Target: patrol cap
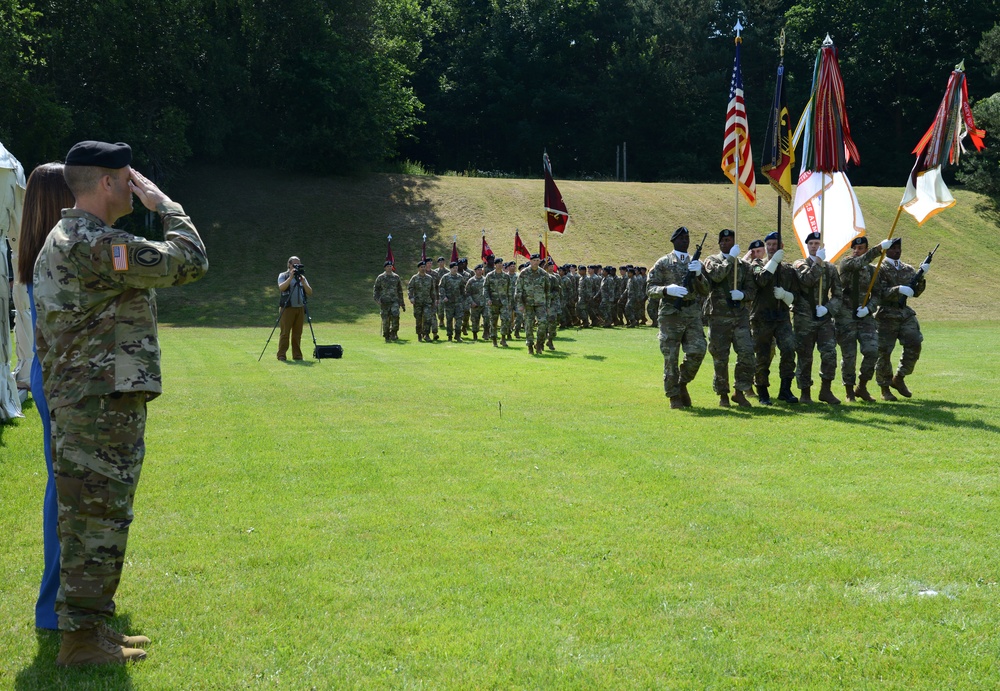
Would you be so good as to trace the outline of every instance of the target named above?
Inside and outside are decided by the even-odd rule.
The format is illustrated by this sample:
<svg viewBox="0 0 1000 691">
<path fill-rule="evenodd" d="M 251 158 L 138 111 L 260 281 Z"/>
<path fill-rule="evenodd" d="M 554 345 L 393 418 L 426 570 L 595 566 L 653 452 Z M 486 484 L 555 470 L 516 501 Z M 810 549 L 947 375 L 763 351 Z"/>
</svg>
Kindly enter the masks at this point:
<svg viewBox="0 0 1000 691">
<path fill-rule="evenodd" d="M 681 226 L 674 231 L 669 239 L 672 241 L 677 239 L 683 235 L 687 235 L 689 232 L 687 228 L 683 226 Z"/>
<path fill-rule="evenodd" d="M 748 248 L 751 250 L 764 247 L 764 241 L 756 239 L 749 244 Z"/>
<path fill-rule="evenodd" d="M 814 241 L 820 241 L 821 237 L 820 233 L 816 232 L 812 232 L 807 235 L 804 242 Z"/>
<path fill-rule="evenodd" d="M 389 266 L 393 266 L 393 262 L 389 260 L 386 260 L 383 266 L 385 267 Z"/>
<path fill-rule="evenodd" d="M 719 236 L 720 241 L 725 238 L 735 237 L 735 232 L 730 229 L 724 229 L 720 231 Z"/>
<path fill-rule="evenodd" d="M 127 143 L 119 142 L 114 144 L 90 140 L 85 140 L 74 145 L 66 155 L 65 166 L 94 166 L 112 169 L 120 169 L 130 165 L 132 158 L 132 149 Z"/>
<path fill-rule="evenodd" d="M 530 259 L 534 260 L 539 259 L 540 259 L 540 255 L 537 253 L 535 253 L 530 256 Z"/>
<path fill-rule="evenodd" d="M 851 241 L 851 247 L 862 245 L 868 245 L 867 237 L 863 236 L 858 236 Z"/>
<path fill-rule="evenodd" d="M 449 267 L 456 267 L 458 266 L 458 262 L 456 261 L 452 261 L 449 263 Z"/>
<path fill-rule="evenodd" d="M 770 241 L 772 240 L 777 241 L 780 239 L 777 231 L 773 231 L 765 236 L 764 241 Z"/>
</svg>

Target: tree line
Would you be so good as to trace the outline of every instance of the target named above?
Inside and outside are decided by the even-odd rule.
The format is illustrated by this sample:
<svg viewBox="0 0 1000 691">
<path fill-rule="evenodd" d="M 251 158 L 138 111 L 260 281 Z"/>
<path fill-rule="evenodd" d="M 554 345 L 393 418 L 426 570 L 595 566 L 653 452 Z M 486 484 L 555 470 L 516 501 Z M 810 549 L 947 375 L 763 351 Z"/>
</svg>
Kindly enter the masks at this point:
<svg viewBox="0 0 1000 691">
<path fill-rule="evenodd" d="M 814 0 L 451 0 L 152 0 L 145 2 L 62 0 L 0 0 L 0 140 L 27 166 L 61 158 L 72 141 L 87 138 L 132 142 L 139 162 L 162 180 L 191 160 L 342 174 L 410 159 L 433 171 L 489 171 L 538 176 L 543 147 L 550 153 L 557 177 L 614 178 L 616 146 L 627 141 L 629 180 L 717 181 L 733 56 L 733 24 L 743 23 L 743 73 L 752 143 L 759 158 L 773 92 L 780 30 L 786 28 L 785 64 L 790 107 L 796 120 L 808 97 L 816 51 L 827 32 L 838 46 L 851 128 L 863 162 L 850 176 L 855 184 L 901 185 L 914 160 L 909 153 L 933 118 L 952 67 L 964 57 L 977 117 L 991 135 L 1000 137 L 1000 0 L 846 0 L 836 3 Z M 968 164 L 966 182 L 1000 192 L 1000 146 L 987 139 L 990 152 Z"/>
</svg>

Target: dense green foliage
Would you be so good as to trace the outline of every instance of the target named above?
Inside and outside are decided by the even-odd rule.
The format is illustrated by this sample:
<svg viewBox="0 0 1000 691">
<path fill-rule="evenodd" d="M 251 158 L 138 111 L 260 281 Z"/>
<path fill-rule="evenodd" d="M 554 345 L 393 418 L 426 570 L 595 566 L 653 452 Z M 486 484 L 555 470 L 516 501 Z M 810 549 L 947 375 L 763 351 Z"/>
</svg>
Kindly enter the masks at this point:
<svg viewBox="0 0 1000 691">
<path fill-rule="evenodd" d="M 0 139 L 28 166 L 61 157 L 70 143 L 83 137 L 130 141 L 142 165 L 160 179 L 190 159 L 264 165 L 318 172 L 346 172 L 409 158 L 437 171 L 498 171 L 537 175 L 542 148 L 549 148 L 559 177 L 614 177 L 617 145 L 627 141 L 630 180 L 716 180 L 733 54 L 732 28 L 738 16 L 746 27 L 743 68 L 752 138 L 760 155 L 778 58 L 777 34 L 788 27 L 789 104 L 796 119 L 807 97 L 816 47 L 828 31 L 840 49 L 852 130 L 861 150 L 862 166 L 851 175 L 856 184 L 897 184 L 911 164 L 910 150 L 931 121 L 951 67 L 965 57 L 974 99 L 997 92 L 1000 80 L 989 68 L 998 38 L 982 38 L 1000 13 L 1000 0 L 896 0 L 825 2 L 818 0 L 491 0 L 283 0 L 162 0 L 144 3 L 40 0 L 34 4 L 0 0 L 0 87 L 6 98 L 0 117 Z"/>
</svg>

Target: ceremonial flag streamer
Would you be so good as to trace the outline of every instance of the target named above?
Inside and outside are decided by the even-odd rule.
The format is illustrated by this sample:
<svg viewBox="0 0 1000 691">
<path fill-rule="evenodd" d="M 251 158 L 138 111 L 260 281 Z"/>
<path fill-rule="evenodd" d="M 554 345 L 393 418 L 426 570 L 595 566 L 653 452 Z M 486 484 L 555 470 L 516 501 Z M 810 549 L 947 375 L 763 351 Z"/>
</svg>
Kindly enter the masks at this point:
<svg viewBox="0 0 1000 691">
<path fill-rule="evenodd" d="M 530 253 L 520 238 L 518 233 L 516 230 L 515 234 L 514 247 L 514 254 L 519 255 L 527 259 L 530 259 Z"/>
<path fill-rule="evenodd" d="M 494 253 L 487 242 L 485 235 L 485 231 L 484 229 L 482 239 L 482 248 L 481 257 L 483 262 L 487 262 L 491 261 L 494 256 Z"/>
<path fill-rule="evenodd" d="M 544 207 L 549 232 L 564 233 L 569 220 L 568 210 L 553 179 L 550 159 L 547 154 L 543 152 L 543 166 L 545 178 L 544 191 Z"/>
<path fill-rule="evenodd" d="M 457 236 L 455 236 L 453 242 L 451 257 L 450 261 L 457 262 L 459 261 L 459 256 L 457 248 Z"/>
<path fill-rule="evenodd" d="M 756 205 L 756 186 L 744 99 L 743 82 L 741 74 L 740 49 L 742 40 L 738 37 L 736 41 L 735 57 L 730 89 L 721 168 L 728 179 L 735 184 L 737 179 L 740 192 L 751 206 Z"/>
<path fill-rule="evenodd" d="M 783 63 L 778 65 L 775 92 L 769 119 L 764 147 L 764 158 L 761 168 L 771 186 L 788 205 L 792 202 L 792 172 L 795 160 L 790 118 L 783 81 L 785 69 Z"/>
<path fill-rule="evenodd" d="M 849 247 L 854 238 L 865 234 L 865 223 L 857 197 L 844 171 L 849 163 L 860 164 L 860 157 L 850 134 L 845 105 L 843 81 L 840 74 L 836 49 L 828 35 L 816 57 L 811 97 L 801 125 L 803 140 L 803 159 L 793 203 L 793 226 L 803 255 L 808 256 L 804 240 L 810 232 L 821 232 L 828 262 L 836 261 Z"/>
<path fill-rule="evenodd" d="M 391 246 L 391 241 L 392 237 L 391 234 L 387 236 L 387 253 L 385 261 L 387 261 L 395 265 L 394 257 Z"/>
<path fill-rule="evenodd" d="M 967 134 L 979 152 L 984 148 L 985 131 L 977 128 L 968 102 L 967 83 L 963 61 L 950 75 L 944 96 L 939 106 L 933 123 L 912 152 L 918 156 L 910 174 L 900 206 L 917 220 L 918 225 L 923 225 L 930 217 L 956 204 L 942 178 L 942 167 L 945 162 L 956 166 L 963 151 L 962 140 Z"/>
<path fill-rule="evenodd" d="M 547 249 L 542 241 L 540 239 L 539 244 L 539 259 L 543 262 L 548 258 L 548 254 Z"/>
</svg>

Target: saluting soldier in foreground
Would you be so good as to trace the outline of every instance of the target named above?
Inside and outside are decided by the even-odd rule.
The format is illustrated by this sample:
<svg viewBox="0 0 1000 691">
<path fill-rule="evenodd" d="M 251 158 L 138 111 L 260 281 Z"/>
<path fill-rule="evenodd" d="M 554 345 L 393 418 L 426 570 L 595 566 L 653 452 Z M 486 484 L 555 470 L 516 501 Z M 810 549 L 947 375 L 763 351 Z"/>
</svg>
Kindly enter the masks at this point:
<svg viewBox="0 0 1000 691">
<path fill-rule="evenodd" d="M 141 660 L 147 654 L 137 647 L 150 642 L 145 636 L 124 636 L 106 625 L 115 608 L 114 597 L 120 581 L 136 489 L 143 463 L 147 402 L 162 393 L 154 288 L 188 284 L 202 277 L 209 267 L 204 245 L 185 210 L 132 168 L 130 146 L 85 140 L 70 148 L 63 173 L 76 201 L 50 233 L 35 263 L 33 281 L 37 321 L 36 340 L 45 396 L 51 409 L 54 471 L 59 510 L 58 527 L 61 550 L 60 587 L 55 606 L 62 636 L 57 665 L 109 664 Z M 132 194 L 162 219 L 164 242 L 153 242 L 112 227 L 114 222 L 132 211 Z"/>
<path fill-rule="evenodd" d="M 675 250 L 656 261 L 649 273 L 647 284 L 647 295 L 660 300 L 658 316 L 660 350 L 664 357 L 664 389 L 672 409 L 692 406 L 687 384 L 696 376 L 707 349 L 701 316 L 701 301 L 709 292 L 708 284 L 702 273 L 701 261 L 691 259 L 687 252 L 690 241 L 687 227 L 680 227 L 670 236 Z M 678 367 L 678 359 L 682 347 L 684 352 L 684 361 Z"/>
<path fill-rule="evenodd" d="M 876 313 L 879 354 L 876 367 L 876 377 L 884 400 L 890 401 L 897 400 L 891 391 L 890 387 L 909 399 L 912 395 L 903 378 L 912 373 L 920 355 L 923 339 L 915 312 L 907 303 L 908 299 L 919 297 L 926 288 L 925 276 L 931 267 L 926 263 L 920 265 L 921 275 L 917 280 L 917 271 L 911 266 L 900 261 L 901 251 L 901 240 L 897 238 L 892 240 L 879 274 L 881 293 L 881 303 Z M 892 373 L 892 353 L 897 339 L 903 348 L 898 368 Z"/>
</svg>

